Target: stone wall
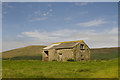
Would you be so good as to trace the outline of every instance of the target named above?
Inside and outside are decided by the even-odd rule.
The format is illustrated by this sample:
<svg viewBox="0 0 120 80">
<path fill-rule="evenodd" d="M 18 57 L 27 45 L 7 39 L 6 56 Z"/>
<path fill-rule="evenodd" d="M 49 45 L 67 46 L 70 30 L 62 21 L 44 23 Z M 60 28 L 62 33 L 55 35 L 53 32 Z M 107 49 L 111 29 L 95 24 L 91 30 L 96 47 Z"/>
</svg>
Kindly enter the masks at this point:
<svg viewBox="0 0 120 80">
<path fill-rule="evenodd" d="M 62 61 L 67 61 L 69 59 L 74 59 L 74 56 L 73 49 L 59 49 L 58 51 L 57 49 L 58 59 L 59 62 L 59 55 L 61 52 L 62 56 Z"/>
<path fill-rule="evenodd" d="M 84 46 L 83 49 L 85 50 L 81 50 L 80 45 L 81 44 L 79 44 L 74 47 L 74 57 L 76 58 L 73 58 L 77 61 L 85 60 L 89 60 L 90 58 L 90 50 L 88 46 L 84 43 L 80 43 L 85 45 Z"/>
</svg>

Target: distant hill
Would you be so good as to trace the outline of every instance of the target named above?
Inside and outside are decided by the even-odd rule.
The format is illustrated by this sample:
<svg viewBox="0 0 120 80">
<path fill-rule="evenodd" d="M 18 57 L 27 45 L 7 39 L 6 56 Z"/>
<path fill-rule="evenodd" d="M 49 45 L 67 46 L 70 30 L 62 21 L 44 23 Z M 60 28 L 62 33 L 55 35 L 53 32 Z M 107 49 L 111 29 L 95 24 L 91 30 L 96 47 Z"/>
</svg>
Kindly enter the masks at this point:
<svg viewBox="0 0 120 80">
<path fill-rule="evenodd" d="M 91 58 L 92 60 L 97 59 L 107 60 L 117 58 L 118 56 L 118 47 L 114 47 L 110 48 L 99 48 L 91 49 Z"/>
<path fill-rule="evenodd" d="M 42 49 L 47 46 L 38 46 L 34 45 L 36 46 L 29 46 L 21 48 L 11 50 L 3 52 L 2 53 L 2 58 L 5 59 L 28 59 L 26 60 L 31 59 L 38 59 L 36 60 L 41 59 Z"/>
<path fill-rule="evenodd" d="M 6 51 L 2 53 L 2 57 L 3 59 L 18 60 L 41 60 L 42 58 L 42 54 L 41 56 L 42 50 L 43 48 L 47 46 L 28 46 L 26 47 L 20 48 L 7 51 Z M 98 59 L 102 60 L 100 59 L 105 60 L 113 59 L 118 57 L 118 48 L 116 47 L 112 47 L 114 48 L 101 48 L 91 49 L 91 59 L 93 60 Z"/>
</svg>

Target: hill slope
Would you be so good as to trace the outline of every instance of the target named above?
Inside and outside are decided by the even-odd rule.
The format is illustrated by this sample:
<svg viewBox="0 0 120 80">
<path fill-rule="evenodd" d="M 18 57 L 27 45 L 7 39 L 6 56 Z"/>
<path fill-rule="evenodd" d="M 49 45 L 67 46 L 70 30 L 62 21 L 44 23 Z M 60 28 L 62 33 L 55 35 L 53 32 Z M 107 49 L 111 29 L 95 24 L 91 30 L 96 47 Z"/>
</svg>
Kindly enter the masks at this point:
<svg viewBox="0 0 120 80">
<path fill-rule="evenodd" d="M 42 50 L 45 46 L 28 46 L 26 47 L 15 49 L 8 51 L 3 52 L 2 55 L 3 59 L 8 59 L 17 60 L 15 59 L 20 60 L 41 60 L 41 56 Z M 92 60 L 97 59 L 101 59 L 106 60 L 113 59 L 118 57 L 118 48 L 114 48 L 116 47 L 112 48 L 103 48 L 91 49 L 91 58 Z"/>
<path fill-rule="evenodd" d="M 6 51 L 2 53 L 2 57 L 3 59 L 14 58 L 23 58 L 21 59 L 25 58 L 29 58 L 28 57 L 32 58 L 34 55 L 36 57 L 41 55 L 42 51 L 43 48 L 47 46 L 28 46 L 26 47 L 21 48 L 10 50 L 11 51 Z"/>
<path fill-rule="evenodd" d="M 106 60 L 113 59 L 118 57 L 118 47 L 114 47 L 112 48 L 101 48 L 91 49 L 91 57 L 92 61 L 94 59 L 99 59 Z"/>
</svg>

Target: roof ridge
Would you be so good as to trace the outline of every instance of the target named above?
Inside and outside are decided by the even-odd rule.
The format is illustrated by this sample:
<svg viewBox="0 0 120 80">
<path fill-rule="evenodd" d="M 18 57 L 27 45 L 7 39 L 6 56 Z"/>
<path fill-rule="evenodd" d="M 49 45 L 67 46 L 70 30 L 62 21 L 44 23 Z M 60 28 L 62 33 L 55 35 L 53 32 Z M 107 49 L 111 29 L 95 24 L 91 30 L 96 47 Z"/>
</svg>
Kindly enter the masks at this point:
<svg viewBox="0 0 120 80">
<path fill-rule="evenodd" d="M 51 43 L 53 44 L 64 43 L 69 43 L 76 42 L 80 42 L 84 40 L 77 40 L 75 41 L 67 41 L 61 42 Z"/>
</svg>

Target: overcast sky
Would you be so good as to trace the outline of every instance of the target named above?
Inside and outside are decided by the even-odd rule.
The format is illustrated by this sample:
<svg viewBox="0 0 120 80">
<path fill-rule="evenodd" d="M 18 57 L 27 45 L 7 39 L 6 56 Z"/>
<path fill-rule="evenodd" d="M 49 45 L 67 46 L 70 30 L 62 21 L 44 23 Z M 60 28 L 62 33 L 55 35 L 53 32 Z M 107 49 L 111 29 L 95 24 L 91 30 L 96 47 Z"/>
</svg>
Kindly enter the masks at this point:
<svg viewBox="0 0 120 80">
<path fill-rule="evenodd" d="M 117 47 L 118 45 L 118 3 L 116 2 L 100 2 L 96 3 L 88 2 L 90 3 L 76 2 L 35 2 L 8 2 L 3 2 L 2 7 L 2 23 L 3 30 L 2 28 L 3 34 L 3 51 L 26 46 L 31 45 L 48 45 L 54 42 L 68 41 L 77 40 L 83 40 L 87 43 L 90 48 L 110 47 Z"/>
</svg>

